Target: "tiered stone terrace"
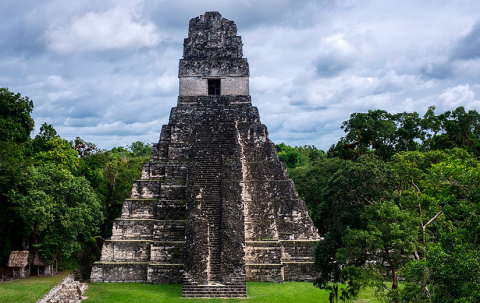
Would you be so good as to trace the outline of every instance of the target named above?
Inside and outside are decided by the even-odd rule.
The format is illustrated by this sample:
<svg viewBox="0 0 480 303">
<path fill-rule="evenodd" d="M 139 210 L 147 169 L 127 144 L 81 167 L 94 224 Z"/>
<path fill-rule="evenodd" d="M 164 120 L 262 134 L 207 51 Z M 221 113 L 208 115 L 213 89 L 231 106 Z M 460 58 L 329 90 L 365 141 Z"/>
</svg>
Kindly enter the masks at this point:
<svg viewBox="0 0 480 303">
<path fill-rule="evenodd" d="M 184 58 L 180 62 L 180 94 L 176 108 L 172 108 L 168 125 L 162 127 L 159 143 L 154 145 L 151 160 L 143 166 L 142 178 L 133 184 L 131 198 L 124 201 L 121 218 L 115 220 L 111 239 L 105 241 L 101 260 L 93 265 L 91 281 L 140 281 L 152 283 L 183 283 L 183 297 L 246 297 L 246 281 L 264 281 L 280 283 L 284 281 L 311 281 L 316 274 L 313 257 L 314 246 L 319 240 L 318 233 L 309 216 L 304 202 L 299 198 L 292 181 L 287 176 L 285 165 L 279 161 L 275 145 L 269 140 L 266 127 L 261 123 L 257 108 L 251 105 L 251 99 L 248 93 L 248 61 L 242 57 L 241 37 L 236 36 L 236 24 L 221 17 L 220 13 L 212 12 L 190 20 L 189 38 L 185 40 Z M 222 94 L 210 97 L 206 88 L 206 80 L 213 77 L 222 80 Z M 223 83 L 238 83 L 240 88 L 223 90 Z"/>
</svg>

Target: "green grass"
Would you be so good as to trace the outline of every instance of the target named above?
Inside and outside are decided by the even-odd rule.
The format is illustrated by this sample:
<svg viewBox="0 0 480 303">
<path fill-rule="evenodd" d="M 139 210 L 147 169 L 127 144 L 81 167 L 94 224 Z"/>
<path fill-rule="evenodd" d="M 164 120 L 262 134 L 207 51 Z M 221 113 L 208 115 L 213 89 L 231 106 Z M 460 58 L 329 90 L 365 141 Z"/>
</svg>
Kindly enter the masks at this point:
<svg viewBox="0 0 480 303">
<path fill-rule="evenodd" d="M 350 301 L 353 303 L 371 303 L 378 302 L 375 296 L 375 292 L 373 288 L 367 288 L 365 289 L 361 289 L 359 294 L 352 300 Z"/>
<path fill-rule="evenodd" d="M 286 282 L 282 284 L 257 282 L 251 282 L 247 284 L 248 299 L 197 299 L 181 298 L 181 284 L 172 284 L 156 285 L 141 283 L 90 283 L 89 288 L 85 295 L 89 297 L 84 303 L 118 303 L 125 302 L 134 303 L 165 302 L 179 302 L 186 303 L 207 302 L 250 303 L 293 302 L 300 303 L 305 302 L 328 303 L 328 292 L 315 288 L 311 282 Z"/>
<path fill-rule="evenodd" d="M 84 303 L 106 303 L 113 302 L 118 303 L 127 302 L 131 303 L 168 302 L 194 303 L 201 302 L 255 303 L 266 302 L 293 302 L 300 303 L 305 302 L 328 303 L 328 292 L 324 290 L 319 290 L 309 282 L 286 282 L 282 284 L 255 282 L 251 282 L 247 284 L 248 299 L 193 299 L 181 298 L 181 284 L 173 284 L 155 285 L 143 283 L 90 283 L 86 296 L 90 296 Z M 61 273 L 55 276 L 43 277 L 32 276 L 26 279 L 21 279 L 0 283 L 0 303 L 26 302 L 35 302 L 42 297 L 65 277 L 68 273 Z M 375 302 L 373 289 L 362 290 L 355 299 L 349 302 L 360 303 Z"/>
<path fill-rule="evenodd" d="M 40 299 L 52 288 L 60 282 L 67 274 L 66 272 L 53 276 L 42 277 L 34 276 L 24 279 L 19 279 L 0 283 L 0 303 L 9 303 L 20 302 L 24 303 L 35 302 Z"/>
</svg>

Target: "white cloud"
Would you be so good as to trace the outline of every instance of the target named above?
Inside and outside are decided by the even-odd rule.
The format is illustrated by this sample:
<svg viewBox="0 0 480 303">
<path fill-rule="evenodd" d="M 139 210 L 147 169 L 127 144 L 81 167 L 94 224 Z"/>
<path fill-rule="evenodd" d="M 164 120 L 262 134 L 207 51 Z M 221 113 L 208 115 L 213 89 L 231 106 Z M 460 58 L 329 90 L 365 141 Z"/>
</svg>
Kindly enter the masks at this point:
<svg viewBox="0 0 480 303">
<path fill-rule="evenodd" d="M 142 21 L 135 9 L 130 7 L 126 8 L 118 7 L 102 12 L 89 12 L 79 17 L 73 19 L 70 23 L 63 26 L 59 26 L 48 29 L 45 35 L 48 42 L 48 47 L 52 50 L 59 53 L 73 53 L 89 51 L 102 51 L 114 49 L 140 49 L 141 47 L 157 45 L 161 40 L 160 36 L 155 25 L 151 22 Z"/>
<path fill-rule="evenodd" d="M 460 106 L 464 106 L 468 109 L 474 108 L 475 109 L 479 109 L 480 101 L 475 100 L 475 93 L 470 90 L 469 84 L 464 85 L 459 85 L 455 87 L 446 89 L 439 97 L 440 101 L 440 105 L 443 109 L 448 110 L 452 110 Z"/>
<path fill-rule="evenodd" d="M 319 53 L 314 62 L 317 74 L 321 77 L 329 77 L 337 75 L 343 71 L 352 67 L 355 63 L 359 50 L 342 36 L 344 35 L 337 34 L 335 35 L 322 38 L 319 47 Z"/>
<path fill-rule="evenodd" d="M 250 90 L 253 105 L 259 108 L 262 121 L 268 128 L 275 143 L 284 142 L 291 145 L 315 144 L 319 148 L 326 149 L 343 135 L 339 125 L 353 113 L 379 108 L 392 112 L 415 111 L 423 114 L 429 105 L 437 105 L 437 113 L 462 105 L 468 108 L 479 108 L 480 80 L 480 59 L 477 54 L 480 2 L 475 0 L 447 0 L 437 4 L 411 0 L 392 2 L 376 0 L 367 1 L 269 0 L 262 1 L 188 0 L 164 1 L 146 0 L 80 0 L 76 1 L 40 0 L 19 3 L 7 0 L 7 5 L 0 12 L 0 85 L 33 99 L 35 105 L 33 116 L 37 124 L 52 123 L 60 135 L 70 140 L 78 136 L 95 143 L 102 148 L 109 148 L 139 140 L 157 141 L 162 124 L 167 122 L 170 108 L 176 104 L 178 90 L 177 67 L 182 54 L 182 44 L 188 33 L 188 20 L 207 11 L 218 10 L 226 18 L 236 23 L 244 44 L 244 54 L 250 65 Z"/>
<path fill-rule="evenodd" d="M 286 92 L 289 89 L 291 89 L 292 81 L 291 79 L 278 79 L 269 77 L 262 75 L 263 76 L 251 77 L 249 82 L 251 90 L 256 92 L 260 94 L 270 94 L 277 93 L 280 91 Z"/>
</svg>

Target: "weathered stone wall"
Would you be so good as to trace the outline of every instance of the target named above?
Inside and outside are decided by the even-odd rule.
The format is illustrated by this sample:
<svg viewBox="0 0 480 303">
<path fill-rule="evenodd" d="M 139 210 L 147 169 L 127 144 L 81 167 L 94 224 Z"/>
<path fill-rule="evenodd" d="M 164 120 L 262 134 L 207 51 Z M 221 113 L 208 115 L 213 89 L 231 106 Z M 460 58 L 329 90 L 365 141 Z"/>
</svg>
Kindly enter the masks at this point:
<svg viewBox="0 0 480 303">
<path fill-rule="evenodd" d="M 134 240 L 129 240 L 125 241 L 119 240 L 106 240 L 103 245 L 102 252 L 102 260 L 105 261 L 119 262 L 138 261 L 148 261 L 150 258 L 150 245 L 152 241 Z"/>
<path fill-rule="evenodd" d="M 282 248 L 281 244 L 277 241 L 247 241 L 245 249 L 245 255 L 247 264 L 281 264 L 282 258 Z"/>
<path fill-rule="evenodd" d="M 249 78 L 247 77 L 226 77 L 225 79 L 221 78 L 221 95 L 249 95 Z"/>
<path fill-rule="evenodd" d="M 153 198 L 158 197 L 158 193 L 160 192 L 161 181 L 159 180 L 138 180 L 133 183 L 132 193 L 131 197 L 134 198 Z"/>
<path fill-rule="evenodd" d="M 185 197 L 182 192 L 182 196 L 177 199 L 167 200 L 167 199 L 157 202 L 155 218 L 159 220 L 185 220 Z"/>
<path fill-rule="evenodd" d="M 148 240 L 152 240 L 152 234 L 154 223 L 154 219 L 142 219 L 138 220 L 124 219 L 116 219 L 113 224 L 112 237 L 119 240 L 137 239 Z"/>
<path fill-rule="evenodd" d="M 183 279 L 184 270 L 183 269 L 183 264 L 158 264 L 152 263 L 148 265 L 147 276 L 147 280 L 152 283 L 159 284 L 181 283 Z"/>
<path fill-rule="evenodd" d="M 319 272 L 314 263 L 315 262 L 283 262 L 284 270 L 284 281 L 302 281 L 309 282 L 313 281 Z"/>
<path fill-rule="evenodd" d="M 216 59 L 208 58 L 194 58 L 190 59 L 180 59 L 178 78 L 189 77 L 249 77 L 249 67 L 247 59 L 243 58 L 238 59 L 228 58 L 214 58 Z"/>
<path fill-rule="evenodd" d="M 156 208 L 156 199 L 128 199 L 123 202 L 122 211 L 122 218 L 127 219 L 153 219 L 155 214 Z"/>
<path fill-rule="evenodd" d="M 318 240 L 285 240 L 280 242 L 282 246 L 282 258 L 284 261 L 297 262 L 314 262 L 314 249 L 318 242 Z"/>
<path fill-rule="evenodd" d="M 121 262 L 103 262 L 98 264 L 92 268 L 91 278 L 91 282 L 147 282 L 147 270 L 148 262 L 123 263 Z M 102 259 L 103 257 L 103 250 L 102 252 Z"/>
<path fill-rule="evenodd" d="M 185 226 L 185 220 L 155 220 L 153 228 L 153 239 L 161 241 L 182 241 L 182 244 L 185 236 L 184 232 Z"/>
<path fill-rule="evenodd" d="M 313 281 L 318 273 L 315 267 L 313 253 L 315 245 L 319 242 L 317 240 L 271 240 L 269 241 L 246 241 L 246 268 L 247 266 L 246 277 L 247 281 L 279 282 L 278 278 L 274 273 L 281 270 L 272 265 L 283 265 L 281 271 L 284 281 Z"/>
<path fill-rule="evenodd" d="M 170 184 L 161 184 L 161 188 L 160 197 L 164 200 L 170 200 L 185 199 L 185 193 L 186 187 L 184 184 L 178 183 L 174 182 L 176 183 Z"/>
<path fill-rule="evenodd" d="M 284 279 L 283 264 L 246 264 L 246 274 L 248 282 L 264 282 L 283 283 Z"/>
<path fill-rule="evenodd" d="M 179 79 L 179 96 L 207 96 L 208 94 L 207 81 L 208 79 L 204 77 L 183 77 Z M 218 77 L 221 81 L 221 95 L 249 95 L 249 77 Z"/>
<path fill-rule="evenodd" d="M 184 49 L 183 58 L 187 59 L 191 58 L 195 59 L 204 58 L 212 59 L 229 58 L 233 58 L 242 59 L 243 56 L 241 36 L 236 36 L 237 28 L 234 22 L 221 17 L 218 12 L 208 12 L 198 17 L 194 18 L 190 20 L 188 37 L 184 42 Z"/>
<path fill-rule="evenodd" d="M 156 263 L 167 264 L 183 264 L 184 256 L 184 241 L 163 241 L 159 242 L 153 242 L 151 246 L 151 255 L 150 260 Z"/>
</svg>

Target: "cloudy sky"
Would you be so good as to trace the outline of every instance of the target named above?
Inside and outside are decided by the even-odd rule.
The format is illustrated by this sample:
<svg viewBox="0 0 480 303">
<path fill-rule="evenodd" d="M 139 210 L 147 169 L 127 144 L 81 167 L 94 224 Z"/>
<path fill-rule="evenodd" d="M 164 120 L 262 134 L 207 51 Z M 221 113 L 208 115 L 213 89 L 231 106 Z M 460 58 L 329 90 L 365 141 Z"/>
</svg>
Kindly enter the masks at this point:
<svg viewBox="0 0 480 303">
<path fill-rule="evenodd" d="M 259 108 L 262 121 L 269 129 L 270 137 L 275 143 L 285 142 L 290 145 L 313 145 L 326 150 L 344 134 L 339 125 L 354 112 L 364 112 L 370 109 L 384 109 L 391 112 L 416 111 L 422 115 L 429 106 L 435 105 L 438 113 L 461 106 L 480 111 L 480 1 L 476 0 L 358 0 L 238 0 L 234 1 L 220 0 L 143 0 L 0 0 L 0 86 L 29 97 L 35 104 L 33 114 L 37 132 L 43 122 L 51 123 L 63 138 L 71 140 L 78 136 L 105 149 L 138 141 L 157 142 L 162 124 L 167 124 L 170 108 L 176 105 L 178 92 L 178 59 L 182 57 L 183 39 L 187 36 L 189 20 L 208 11 L 219 11 L 225 18 L 235 21 L 244 44 L 244 57 L 248 58 L 250 66 L 250 92 L 253 104 Z"/>
</svg>

